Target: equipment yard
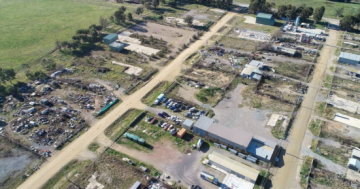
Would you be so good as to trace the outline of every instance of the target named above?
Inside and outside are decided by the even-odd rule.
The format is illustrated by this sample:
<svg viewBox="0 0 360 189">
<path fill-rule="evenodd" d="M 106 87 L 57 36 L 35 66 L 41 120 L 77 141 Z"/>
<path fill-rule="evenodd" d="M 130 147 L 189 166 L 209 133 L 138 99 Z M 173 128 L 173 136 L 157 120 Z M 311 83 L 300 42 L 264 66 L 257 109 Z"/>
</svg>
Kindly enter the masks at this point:
<svg viewBox="0 0 360 189">
<path fill-rule="evenodd" d="M 0 188 L 138 188 L 167 189 L 264 188 L 347 188 L 360 186 L 356 171 L 360 170 L 359 108 L 360 94 L 359 80 L 360 69 L 352 65 L 360 61 L 345 53 L 357 53 L 358 49 L 356 37 L 346 35 L 337 30 L 319 27 L 324 25 L 323 21 L 314 24 L 313 17 L 290 16 L 286 21 L 279 13 L 269 14 L 277 8 L 272 3 L 265 13 L 251 10 L 255 6 L 237 6 L 227 1 L 220 3 L 162 2 L 108 1 L 92 0 L 83 4 L 114 11 L 91 25 L 76 29 L 64 42 L 62 37 L 53 41 L 56 47 L 36 60 L 22 63 L 21 70 L 0 69 L 0 147 Z"/>
</svg>

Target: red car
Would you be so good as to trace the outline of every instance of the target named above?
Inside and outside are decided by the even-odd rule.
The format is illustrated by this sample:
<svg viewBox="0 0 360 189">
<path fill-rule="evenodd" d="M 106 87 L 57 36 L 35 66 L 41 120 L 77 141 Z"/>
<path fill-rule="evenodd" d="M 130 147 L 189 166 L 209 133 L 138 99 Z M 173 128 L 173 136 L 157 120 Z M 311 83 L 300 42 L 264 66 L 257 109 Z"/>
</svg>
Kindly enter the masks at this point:
<svg viewBox="0 0 360 189">
<path fill-rule="evenodd" d="M 156 120 L 156 118 L 153 118 L 150 122 L 150 124 L 154 124 Z"/>
<path fill-rule="evenodd" d="M 167 130 L 169 128 L 170 124 L 166 124 L 168 125 L 164 126 L 164 130 Z"/>
</svg>

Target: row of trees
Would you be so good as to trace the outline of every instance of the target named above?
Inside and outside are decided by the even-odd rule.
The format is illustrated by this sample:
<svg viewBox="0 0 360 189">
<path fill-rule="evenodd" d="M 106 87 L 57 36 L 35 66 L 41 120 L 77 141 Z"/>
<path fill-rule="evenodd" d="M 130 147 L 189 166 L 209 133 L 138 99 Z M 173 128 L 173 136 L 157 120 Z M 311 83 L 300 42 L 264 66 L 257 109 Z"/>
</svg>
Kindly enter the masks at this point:
<svg viewBox="0 0 360 189">
<path fill-rule="evenodd" d="M 213 6 L 224 9 L 230 9 L 233 3 L 233 0 L 188 0 L 187 3 L 198 4 L 200 4 L 208 6 Z M 177 7 L 177 6 L 179 2 L 178 0 L 141 0 L 141 4 L 147 9 L 155 8 L 156 9 L 161 4 L 164 6 Z"/>
<path fill-rule="evenodd" d="M 71 41 L 61 41 L 63 42 L 57 41 L 55 43 L 56 49 L 61 50 L 59 51 L 70 50 L 77 50 L 77 49 L 82 47 L 82 45 L 86 43 L 90 43 L 92 44 L 100 40 L 99 36 L 100 36 L 98 31 L 102 29 L 102 26 L 97 26 L 93 24 L 87 29 L 80 29 L 76 31 L 76 35 L 73 36 Z"/>
<path fill-rule="evenodd" d="M 296 6 L 289 4 L 287 5 L 279 5 L 277 11 L 277 16 L 280 17 L 285 17 L 289 19 L 293 19 L 299 16 L 303 19 L 307 19 L 311 16 L 314 16 L 313 17 L 315 24 L 321 20 L 325 12 L 325 7 L 323 6 L 316 8 L 315 10 L 311 7 L 307 6 L 304 4 L 300 6 Z M 272 13 L 272 8 L 275 7 L 275 3 L 271 2 L 267 2 L 266 0 L 251 0 L 249 7 L 249 12 L 252 13 L 262 12 L 267 13 Z"/>
</svg>

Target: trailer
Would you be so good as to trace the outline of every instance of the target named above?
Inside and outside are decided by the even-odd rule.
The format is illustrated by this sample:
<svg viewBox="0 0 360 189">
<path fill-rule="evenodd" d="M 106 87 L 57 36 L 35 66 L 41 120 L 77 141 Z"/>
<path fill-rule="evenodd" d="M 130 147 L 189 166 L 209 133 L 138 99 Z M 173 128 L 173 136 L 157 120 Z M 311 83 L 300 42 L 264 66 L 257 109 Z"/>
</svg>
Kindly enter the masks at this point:
<svg viewBox="0 0 360 189">
<path fill-rule="evenodd" d="M 218 179 L 216 178 L 212 175 L 204 171 L 203 170 L 200 174 L 200 177 L 203 179 L 216 185 L 218 184 Z"/>
<path fill-rule="evenodd" d="M 124 136 L 125 137 L 136 142 L 140 144 L 145 144 L 145 139 L 143 139 L 135 135 L 129 133 L 125 133 Z"/>
</svg>

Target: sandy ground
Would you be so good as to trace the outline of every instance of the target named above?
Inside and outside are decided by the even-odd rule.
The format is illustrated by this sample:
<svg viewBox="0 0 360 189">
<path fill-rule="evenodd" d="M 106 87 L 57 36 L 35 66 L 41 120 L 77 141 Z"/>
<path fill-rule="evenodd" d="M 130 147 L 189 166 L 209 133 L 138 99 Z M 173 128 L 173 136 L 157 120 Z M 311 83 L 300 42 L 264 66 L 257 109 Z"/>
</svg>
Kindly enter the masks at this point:
<svg viewBox="0 0 360 189">
<path fill-rule="evenodd" d="M 173 145 L 170 141 L 162 141 L 154 145 L 152 152 L 148 153 L 128 148 L 124 146 L 116 144 L 116 143 L 111 146 L 113 149 L 121 152 L 133 157 L 135 157 L 139 160 L 148 164 L 152 165 L 164 173 L 171 175 L 170 181 L 175 181 L 181 180 L 180 184 L 187 186 L 195 184 L 207 189 L 218 188 L 218 187 L 208 182 L 203 180 L 199 177 L 199 173 L 203 170 L 212 174 L 222 182 L 225 176 L 225 174 L 203 165 L 200 163 L 202 158 L 214 151 L 221 153 L 226 156 L 234 159 L 238 161 L 243 162 L 247 165 L 256 169 L 262 169 L 257 165 L 255 165 L 232 154 L 222 149 L 211 147 L 207 145 L 200 151 L 195 150 L 188 154 L 184 154 L 179 152 Z"/>
<path fill-rule="evenodd" d="M 86 132 L 63 149 L 56 155 L 48 159 L 48 161 L 42 165 L 41 169 L 40 169 L 18 187 L 26 189 L 31 188 L 40 188 L 45 182 L 51 178 L 65 165 L 73 159 L 77 158 L 82 151 L 86 150 L 88 145 L 98 136 L 114 121 L 122 114 L 126 112 L 129 108 L 136 108 L 143 109 L 147 106 L 141 103 L 141 98 L 157 84 L 161 80 L 168 80 L 173 81 L 180 73 L 181 63 L 185 61 L 186 58 L 196 51 L 227 22 L 236 14 L 234 13 L 228 13 L 215 25 L 205 34 L 201 38 L 201 39 L 192 44 L 177 57 L 167 66 L 160 70 L 158 75 L 149 82 L 143 87 L 131 95 L 123 98 L 123 102 L 115 108 L 100 120 L 98 121 Z"/>
<path fill-rule="evenodd" d="M 180 96 L 185 99 L 196 104 L 200 105 L 203 103 L 199 101 L 195 98 L 195 93 L 199 90 L 193 87 L 191 87 L 187 85 L 183 84 L 183 86 L 182 84 L 178 91 L 178 96 Z"/>
<path fill-rule="evenodd" d="M 249 16 L 244 16 L 245 20 L 244 22 L 247 23 L 252 24 L 256 24 L 256 18 Z"/>
<path fill-rule="evenodd" d="M 155 38 L 162 39 L 168 43 L 172 48 L 169 50 L 176 51 L 179 46 L 183 44 L 188 42 L 196 32 L 168 26 L 158 24 L 150 22 L 146 22 L 148 23 L 144 23 L 131 27 L 131 29 L 130 29 L 133 33 L 137 33 L 143 35 L 149 36 L 153 36 Z"/>
<path fill-rule="evenodd" d="M 310 86 L 308 92 L 305 96 L 304 100 L 290 132 L 288 139 L 289 143 L 287 147 L 285 156 L 284 157 L 284 166 L 278 170 L 277 174 L 273 177 L 272 182 L 273 188 L 279 189 L 282 188 L 286 189 L 295 188 L 301 188 L 299 184 L 299 173 L 302 162 L 301 155 L 301 150 L 302 144 L 308 124 L 314 109 L 316 97 L 318 92 L 321 87 L 322 81 L 328 65 L 331 60 L 331 56 L 328 55 L 334 54 L 335 48 L 327 46 L 323 46 L 325 47 L 321 51 L 321 55 L 319 59 L 318 58 L 318 63 L 314 71 L 313 79 L 309 85 Z M 326 43 L 332 45 L 336 45 L 339 35 L 338 31 L 330 30 L 328 39 Z"/>
</svg>

